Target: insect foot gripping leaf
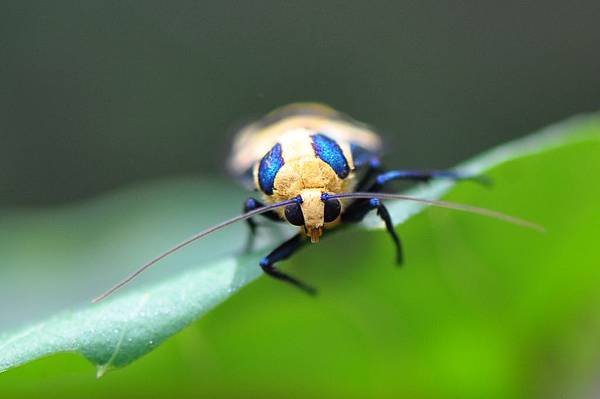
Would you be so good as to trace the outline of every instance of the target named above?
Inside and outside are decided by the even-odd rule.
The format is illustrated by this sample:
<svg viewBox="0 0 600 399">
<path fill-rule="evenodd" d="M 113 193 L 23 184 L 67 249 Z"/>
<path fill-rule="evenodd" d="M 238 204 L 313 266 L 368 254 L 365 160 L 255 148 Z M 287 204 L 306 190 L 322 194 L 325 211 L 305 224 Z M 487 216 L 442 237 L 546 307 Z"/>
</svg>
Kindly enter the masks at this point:
<svg viewBox="0 0 600 399">
<path fill-rule="evenodd" d="M 89 304 L 42 321 L 16 332 L 3 335 L 0 341 L 0 370 L 4 371 L 42 357 L 61 352 L 78 352 L 98 366 L 98 377 L 108 370 L 126 365 L 159 346 L 163 341 L 185 327 L 260 275 L 260 269 L 256 266 L 263 250 L 244 256 L 231 252 L 217 261 L 204 261 L 198 258 L 199 267 L 183 274 L 173 275 L 163 281 L 144 286 L 141 282 L 99 304 Z M 534 162 L 537 157 L 531 156 L 552 149 L 562 149 L 583 141 L 597 144 L 600 139 L 600 117 L 593 115 L 572 119 L 527 137 L 496 148 L 458 166 L 457 170 L 472 174 L 481 174 L 502 164 L 496 173 L 501 174 L 503 168 L 517 160 Z M 389 203 L 389 211 L 395 223 L 401 223 L 421 210 L 424 205 L 412 202 L 397 201 Z M 442 181 L 421 186 L 411 192 L 413 196 L 429 199 L 439 199 L 453 187 L 453 182 Z M 492 191 L 494 195 L 504 195 L 508 198 L 523 198 L 523 193 L 510 193 L 510 187 L 495 185 Z M 369 218 L 362 224 L 370 228 L 381 228 L 381 223 L 375 218 Z M 153 196 L 140 194 L 140 190 L 126 194 L 136 198 Z M 18 264 L 18 255 L 12 255 L 15 259 L 5 259 L 6 264 Z M 85 209 L 72 210 L 79 220 Z M 243 242 L 242 228 L 234 239 Z M 107 253 L 105 263 L 111 265 L 112 259 Z M 23 218 L 23 224 L 31 223 L 31 219 Z M 87 253 L 81 253 L 78 259 L 85 259 Z M 464 191 L 462 186 L 452 194 Z M 72 220 L 68 214 L 64 220 Z M 543 224 L 547 220 L 535 220 Z M 103 225 L 99 220 L 98 229 Z"/>
</svg>

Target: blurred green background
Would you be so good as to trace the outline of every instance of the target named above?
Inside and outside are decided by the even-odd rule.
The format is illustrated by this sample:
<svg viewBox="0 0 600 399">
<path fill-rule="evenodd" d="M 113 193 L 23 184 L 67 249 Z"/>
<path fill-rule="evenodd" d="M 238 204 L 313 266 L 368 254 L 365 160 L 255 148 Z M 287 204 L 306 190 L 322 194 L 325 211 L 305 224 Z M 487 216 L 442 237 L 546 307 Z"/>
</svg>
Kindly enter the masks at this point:
<svg viewBox="0 0 600 399">
<path fill-rule="evenodd" d="M 600 52 L 598 48 L 600 7 L 597 1 L 480 2 L 398 1 L 239 1 L 4 1 L 0 2 L 0 203 L 10 205 L 61 203 L 90 196 L 133 181 L 161 176 L 221 174 L 233 127 L 283 104 L 300 100 L 320 100 L 378 128 L 389 142 L 388 163 L 395 166 L 440 167 L 452 165 L 472 154 L 575 113 L 596 110 L 600 104 Z"/>
<path fill-rule="evenodd" d="M 379 129 L 387 142 L 386 163 L 396 167 L 446 167 L 492 146 L 579 112 L 596 111 L 600 104 L 599 6 L 596 1 L 494 2 L 278 2 L 106 1 L 84 2 L 1 1 L 0 6 L 0 261 L 0 333 L 86 301 L 149 255 L 204 226 L 237 212 L 245 192 L 224 177 L 223 164 L 235 126 L 283 104 L 301 100 L 323 101 Z M 400 228 L 412 267 L 391 275 L 389 239 L 382 234 L 352 231 L 328 240 L 290 262 L 294 272 L 328 289 L 319 303 L 263 278 L 147 357 L 96 383 L 92 366 L 70 354 L 46 359 L 0 376 L 0 392 L 10 392 L 10 397 L 76 397 L 80 393 L 101 397 L 211 393 L 212 397 L 270 397 L 293 396 L 364 397 L 368 392 L 390 397 L 401 391 L 408 397 L 558 397 L 567 391 L 594 398 L 600 319 L 593 257 L 581 248 L 592 248 L 597 232 L 597 189 L 590 190 L 577 162 L 584 153 L 593 161 L 599 147 L 570 149 L 559 158 L 542 158 L 531 163 L 508 166 L 497 176 L 498 188 L 487 192 L 469 186 L 452 198 L 528 216 L 561 233 L 544 241 L 526 233 L 441 213 L 421 215 Z M 178 255 L 142 279 L 151 282 L 232 251 L 232 242 L 242 240 L 245 226 L 233 226 L 230 232 Z M 535 199 L 561 194 L 541 206 Z M 516 201 L 514 193 L 530 193 Z M 583 231 L 586 239 L 572 239 Z M 357 243 L 347 254 L 348 242 Z"/>
</svg>

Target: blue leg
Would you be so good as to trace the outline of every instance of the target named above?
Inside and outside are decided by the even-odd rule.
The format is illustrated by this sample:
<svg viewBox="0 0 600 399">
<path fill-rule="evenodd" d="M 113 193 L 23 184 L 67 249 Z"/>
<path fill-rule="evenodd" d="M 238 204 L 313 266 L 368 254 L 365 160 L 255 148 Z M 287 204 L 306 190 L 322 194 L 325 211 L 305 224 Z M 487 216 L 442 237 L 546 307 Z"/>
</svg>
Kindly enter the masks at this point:
<svg viewBox="0 0 600 399">
<path fill-rule="evenodd" d="M 260 265 L 263 271 L 270 276 L 289 283 L 301 289 L 310 294 L 316 294 L 316 289 L 293 277 L 282 272 L 275 267 L 275 263 L 288 258 L 296 252 L 306 241 L 305 237 L 301 234 L 298 234 L 293 237 L 282 244 L 261 260 Z"/>
<path fill-rule="evenodd" d="M 253 247 L 256 231 L 257 224 L 253 217 L 246 220 L 246 222 L 250 231 L 245 247 L 245 252 L 249 252 Z M 264 206 L 264 204 L 257 200 L 253 198 L 248 198 L 245 202 L 243 211 L 247 212 Z M 281 222 L 283 221 L 280 217 L 278 213 L 274 211 L 269 211 L 259 215 L 273 221 Z"/>
<path fill-rule="evenodd" d="M 445 170 L 422 171 L 410 170 L 393 170 L 378 175 L 373 184 L 365 191 L 374 192 L 379 192 L 389 182 L 400 180 L 426 182 L 434 179 L 441 178 L 453 180 L 472 180 L 484 184 L 489 184 L 490 182 L 488 178 L 484 176 L 477 176 L 462 174 L 457 172 Z"/>
<path fill-rule="evenodd" d="M 377 215 L 384 221 L 386 228 L 394 243 L 396 248 L 396 260 L 399 266 L 403 263 L 403 252 L 400 240 L 396 232 L 390 215 L 386 207 L 377 199 L 370 199 L 365 201 L 356 201 L 348 206 L 341 217 L 343 222 L 348 223 L 357 223 L 363 220 L 367 213 L 373 210 L 377 210 Z"/>
<path fill-rule="evenodd" d="M 248 198 L 245 202 L 243 211 L 248 212 L 264 206 L 264 204 L 257 200 L 253 198 Z M 279 222 L 283 221 L 277 212 L 273 211 L 269 211 L 259 215 L 273 221 Z M 256 221 L 252 218 L 247 219 L 247 223 L 252 233 L 254 233 L 257 226 Z"/>
</svg>

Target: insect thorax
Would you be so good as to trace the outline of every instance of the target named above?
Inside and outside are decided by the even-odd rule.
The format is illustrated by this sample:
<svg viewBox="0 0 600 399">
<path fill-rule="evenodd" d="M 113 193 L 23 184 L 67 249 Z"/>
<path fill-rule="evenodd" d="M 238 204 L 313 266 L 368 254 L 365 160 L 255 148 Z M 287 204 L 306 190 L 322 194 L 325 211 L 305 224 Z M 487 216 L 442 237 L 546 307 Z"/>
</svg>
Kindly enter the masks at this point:
<svg viewBox="0 0 600 399">
<path fill-rule="evenodd" d="M 330 193 L 337 193 L 346 191 L 351 188 L 354 180 L 353 171 L 354 167 L 350 147 L 347 143 L 339 143 L 322 134 L 305 129 L 297 129 L 283 134 L 277 144 L 254 166 L 254 178 L 256 187 L 265 194 L 265 199 L 269 202 L 277 202 L 297 196 L 304 190 L 311 189 L 317 189 Z"/>
</svg>

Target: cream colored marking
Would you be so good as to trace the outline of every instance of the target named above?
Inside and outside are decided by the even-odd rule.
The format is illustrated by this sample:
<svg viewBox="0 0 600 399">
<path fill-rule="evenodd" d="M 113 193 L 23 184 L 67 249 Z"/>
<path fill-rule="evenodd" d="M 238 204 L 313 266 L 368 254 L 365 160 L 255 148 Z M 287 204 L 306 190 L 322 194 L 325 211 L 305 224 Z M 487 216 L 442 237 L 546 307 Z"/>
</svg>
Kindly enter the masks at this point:
<svg viewBox="0 0 600 399">
<path fill-rule="evenodd" d="M 373 152 L 378 152 L 381 148 L 381 141 L 378 135 L 367 126 L 358 122 L 354 123 L 348 121 L 332 119 L 326 115 L 322 116 L 316 115 L 297 115 L 285 118 L 271 125 L 261 127 L 259 122 L 247 126 L 238 133 L 234 141 L 231 155 L 228 161 L 228 167 L 234 174 L 242 174 L 255 163 L 259 161 L 281 138 L 286 133 L 300 129 L 305 129 L 311 134 L 322 133 L 336 141 L 343 147 L 344 153 L 350 152 L 349 142 L 354 142 Z"/>
<path fill-rule="evenodd" d="M 307 159 L 316 157 L 312 143 L 312 138 L 310 137 L 313 132 L 307 129 L 301 128 L 285 132 L 279 137 L 278 141 L 281 145 L 282 149 L 282 156 L 285 164 L 299 159 Z"/>
<path fill-rule="evenodd" d="M 351 147 L 349 143 L 344 141 L 337 141 L 337 142 L 341 149 L 351 171 L 353 171 L 355 168 L 354 160 L 352 156 Z"/>
<path fill-rule="evenodd" d="M 301 196 L 303 201 L 301 204 L 301 208 L 304 216 L 306 231 L 312 242 L 315 243 L 319 241 L 319 239 L 323 232 L 324 218 L 324 204 L 321 198 L 322 190 L 318 189 L 306 189 L 301 192 Z"/>
<path fill-rule="evenodd" d="M 329 165 L 314 155 L 307 157 L 300 157 L 285 164 L 278 173 L 275 180 L 273 195 L 263 195 L 265 202 L 270 203 L 277 202 L 300 196 L 304 199 L 301 208 L 304 216 L 306 231 L 303 226 L 300 230 L 310 237 L 312 242 L 318 242 L 319 238 L 323 234 L 324 218 L 324 204 L 321 200 L 321 193 L 338 193 L 351 191 L 355 183 L 353 171 L 346 179 L 340 179 Z M 280 215 L 284 218 L 284 209 L 279 209 Z M 334 226 L 338 223 L 334 221 L 326 226 Z"/>
</svg>

